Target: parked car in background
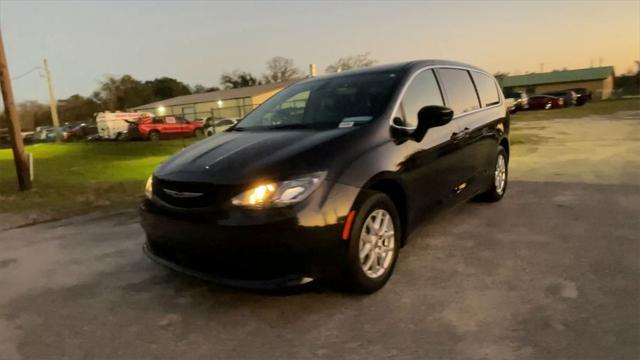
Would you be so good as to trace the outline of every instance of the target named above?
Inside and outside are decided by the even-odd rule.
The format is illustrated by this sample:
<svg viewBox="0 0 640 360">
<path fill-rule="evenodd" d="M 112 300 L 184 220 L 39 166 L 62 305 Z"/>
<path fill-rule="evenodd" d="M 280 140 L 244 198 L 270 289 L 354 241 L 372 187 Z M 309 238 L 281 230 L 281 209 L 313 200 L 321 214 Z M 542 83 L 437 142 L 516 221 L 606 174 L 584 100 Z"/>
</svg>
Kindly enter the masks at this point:
<svg viewBox="0 0 640 360">
<path fill-rule="evenodd" d="M 62 139 L 65 141 L 74 141 L 85 140 L 90 136 L 94 135 L 98 133 L 97 125 L 90 123 L 75 123 L 63 128 L 62 135 Z"/>
<path fill-rule="evenodd" d="M 224 131 L 238 122 L 232 119 L 216 119 L 209 117 L 203 120 L 203 124 L 204 132 L 206 136 L 210 136 Z"/>
<path fill-rule="evenodd" d="M 53 140 L 55 140 L 55 135 L 54 128 L 50 126 L 40 126 L 35 128 L 34 135 L 34 141 L 39 142 L 47 142 Z"/>
<path fill-rule="evenodd" d="M 21 133 L 24 145 L 25 144 L 32 144 L 34 141 L 34 132 L 32 131 L 26 131 L 28 132 L 23 132 Z"/>
<path fill-rule="evenodd" d="M 558 97 L 547 95 L 534 95 L 529 97 L 528 102 L 529 107 L 527 108 L 530 110 L 536 110 L 543 109 L 545 110 L 564 107 L 564 99 Z"/>
<path fill-rule="evenodd" d="M 195 121 L 190 121 L 178 116 L 146 116 L 134 121 L 128 121 L 128 137 L 131 139 L 145 139 L 155 141 L 162 139 L 197 136 L 202 136 L 204 132 L 202 124 Z"/>
<path fill-rule="evenodd" d="M 512 99 L 512 103 L 509 109 L 512 112 L 520 111 L 525 110 L 529 108 L 529 98 L 525 91 L 510 91 L 504 94 L 506 100 Z"/>
<path fill-rule="evenodd" d="M 592 99 L 592 95 L 591 91 L 585 88 L 574 88 L 566 90 L 575 92 L 577 96 L 575 105 L 580 106 L 584 105 L 584 104 Z"/>
<path fill-rule="evenodd" d="M 500 201 L 507 188 L 510 119 L 500 87 L 492 75 L 476 67 L 450 61 L 426 60 L 354 70 L 301 81 L 275 94 L 229 130 L 180 151 L 157 168 L 147 182 L 146 198 L 140 206 L 141 224 L 146 233 L 145 253 L 154 260 L 177 270 L 228 284 L 273 287 L 304 283 L 318 277 L 331 279 L 350 291 L 370 293 L 382 288 L 392 274 L 399 252 L 411 233 L 427 215 L 475 197 L 490 201 Z M 302 99 L 293 111 L 288 107 L 292 99 Z"/>
<path fill-rule="evenodd" d="M 11 138 L 9 134 L 9 130 L 6 128 L 2 128 L 4 129 L 0 129 L 0 146 L 4 147 L 6 146 L 10 146 L 11 142 Z M 30 131 L 24 131 L 26 132 L 21 132 L 22 139 L 24 144 L 29 144 L 33 143 L 34 137 L 34 132 Z"/>
<path fill-rule="evenodd" d="M 143 117 L 154 116 L 150 113 L 128 112 L 102 112 L 97 114 L 96 118 L 96 122 L 98 133 L 102 139 L 113 140 L 123 139 L 127 137 L 127 132 L 129 128 L 129 121 L 136 121 Z"/>
<path fill-rule="evenodd" d="M 562 90 L 564 91 L 559 91 L 549 92 L 542 95 L 548 95 L 561 98 L 563 99 L 563 105 L 566 107 L 577 105 L 576 104 L 578 96 L 577 95 L 574 91 L 568 90 Z"/>
</svg>

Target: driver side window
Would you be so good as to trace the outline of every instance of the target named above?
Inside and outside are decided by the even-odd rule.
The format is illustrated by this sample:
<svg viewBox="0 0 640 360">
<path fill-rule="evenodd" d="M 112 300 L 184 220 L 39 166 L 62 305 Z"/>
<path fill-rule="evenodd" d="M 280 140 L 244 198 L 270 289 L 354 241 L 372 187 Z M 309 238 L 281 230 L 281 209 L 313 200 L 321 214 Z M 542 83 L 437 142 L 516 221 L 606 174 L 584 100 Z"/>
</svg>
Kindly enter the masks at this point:
<svg viewBox="0 0 640 360">
<path fill-rule="evenodd" d="M 398 117 L 402 119 L 405 127 L 417 127 L 418 122 L 417 117 L 419 110 L 426 106 L 433 105 L 438 105 L 443 106 L 444 104 L 441 92 L 433 70 L 429 69 L 421 72 L 415 77 L 407 88 L 400 104 Z"/>
</svg>

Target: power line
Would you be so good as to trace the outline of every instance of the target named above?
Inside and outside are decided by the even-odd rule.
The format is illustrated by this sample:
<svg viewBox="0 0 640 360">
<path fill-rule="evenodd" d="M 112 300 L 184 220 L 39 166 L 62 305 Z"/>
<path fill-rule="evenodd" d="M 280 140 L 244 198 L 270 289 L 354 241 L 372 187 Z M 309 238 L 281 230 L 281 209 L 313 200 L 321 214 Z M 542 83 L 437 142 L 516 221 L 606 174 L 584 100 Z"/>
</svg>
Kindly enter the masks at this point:
<svg viewBox="0 0 640 360">
<path fill-rule="evenodd" d="M 27 75 L 28 75 L 36 70 L 43 69 L 39 66 L 36 66 L 28 71 L 17 76 L 11 78 L 12 81 L 14 81 L 26 76 Z"/>
</svg>

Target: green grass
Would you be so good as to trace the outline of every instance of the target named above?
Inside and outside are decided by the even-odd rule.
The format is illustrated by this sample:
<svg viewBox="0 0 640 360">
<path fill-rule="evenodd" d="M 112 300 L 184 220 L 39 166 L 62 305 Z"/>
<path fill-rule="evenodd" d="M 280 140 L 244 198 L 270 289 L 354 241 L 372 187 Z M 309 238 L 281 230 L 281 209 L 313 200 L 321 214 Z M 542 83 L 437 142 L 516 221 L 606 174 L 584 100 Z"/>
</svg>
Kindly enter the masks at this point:
<svg viewBox="0 0 640 360">
<path fill-rule="evenodd" d="M 33 153 L 35 176 L 32 190 L 25 192 L 18 192 L 12 153 L 10 149 L 0 149 L 0 213 L 7 212 L 17 213 L 35 211 L 54 217 L 62 217 L 80 214 L 102 208 L 120 208 L 133 205 L 140 200 L 144 190 L 145 181 L 157 165 L 186 145 L 193 143 L 193 140 L 178 141 L 144 142 L 111 142 L 89 143 L 39 144 L 26 147 L 26 151 Z"/>
<path fill-rule="evenodd" d="M 620 111 L 625 111 L 640 110 L 640 98 L 633 98 L 631 99 L 622 99 L 599 101 L 589 102 L 583 106 L 577 106 L 566 108 L 547 110 L 526 111 L 518 112 L 512 115 L 512 121 L 528 121 L 545 120 L 567 118 L 578 118 L 593 115 L 604 115 L 614 113 Z"/>
</svg>

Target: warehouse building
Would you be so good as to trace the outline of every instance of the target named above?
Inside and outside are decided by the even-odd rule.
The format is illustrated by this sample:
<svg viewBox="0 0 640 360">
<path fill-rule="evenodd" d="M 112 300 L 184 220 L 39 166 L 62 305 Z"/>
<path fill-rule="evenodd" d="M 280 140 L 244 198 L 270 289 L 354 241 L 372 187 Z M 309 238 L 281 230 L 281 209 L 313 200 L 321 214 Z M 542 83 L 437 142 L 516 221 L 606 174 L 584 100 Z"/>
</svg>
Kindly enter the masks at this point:
<svg viewBox="0 0 640 360">
<path fill-rule="evenodd" d="M 550 92 L 575 88 L 585 88 L 591 91 L 593 99 L 601 100 L 609 98 L 613 94 L 614 78 L 614 70 L 612 66 L 599 67 L 571 70 L 554 71 L 545 73 L 539 73 L 511 76 L 507 76 L 501 79 L 501 83 L 505 92 L 514 91 L 525 91 L 529 94 L 542 94 Z"/>
<path fill-rule="evenodd" d="M 284 88 L 294 83 L 299 80 L 290 80 L 285 82 L 272 83 L 248 87 L 224 90 L 180 96 L 134 107 L 128 110 L 135 111 L 152 113 L 159 116 L 164 115 L 179 115 L 191 120 L 209 117 L 220 118 L 228 118 L 237 119 L 242 118 L 249 112 L 275 94 Z"/>
</svg>

